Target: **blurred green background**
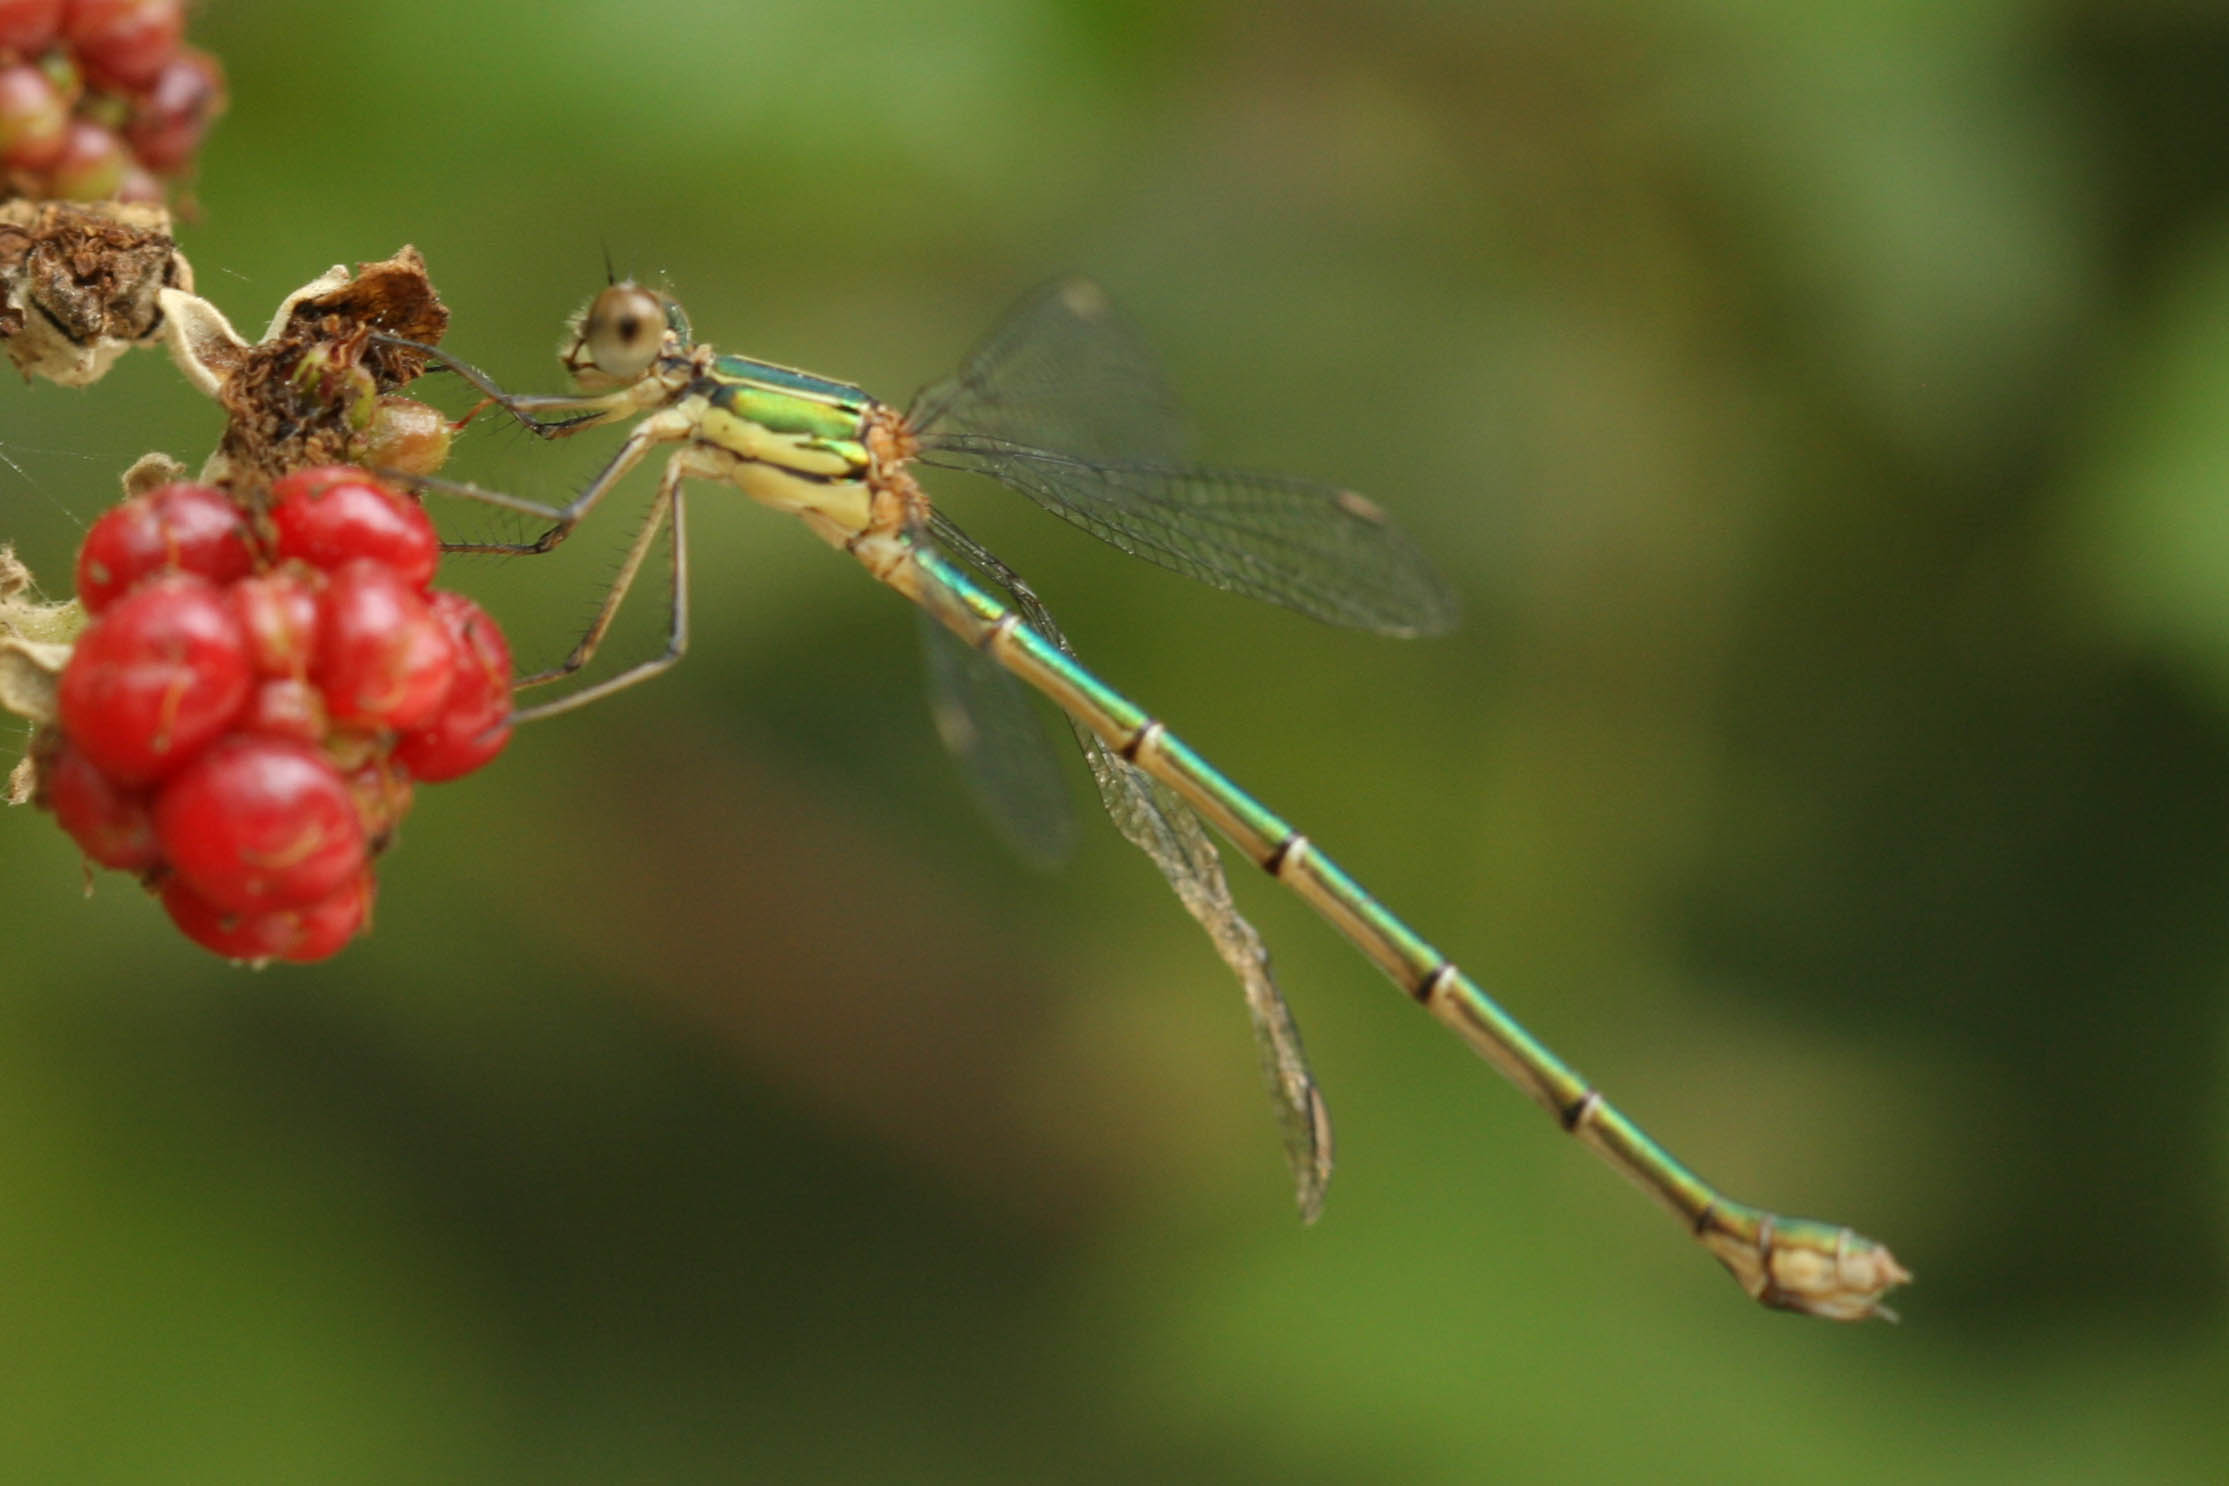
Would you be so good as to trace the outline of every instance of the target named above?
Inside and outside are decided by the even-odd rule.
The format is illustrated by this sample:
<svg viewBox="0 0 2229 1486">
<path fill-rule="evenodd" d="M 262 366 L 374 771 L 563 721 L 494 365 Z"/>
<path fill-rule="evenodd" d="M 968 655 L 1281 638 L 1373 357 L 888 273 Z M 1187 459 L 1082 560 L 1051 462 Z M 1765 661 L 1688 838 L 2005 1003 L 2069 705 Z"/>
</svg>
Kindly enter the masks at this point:
<svg viewBox="0 0 2229 1486">
<path fill-rule="evenodd" d="M 1337 633 L 1131 563 L 987 486 L 936 481 L 960 520 L 1034 579 L 1093 664 L 1322 842 L 1662 1138 L 1736 1195 L 1878 1234 L 1917 1272 L 1900 1327 L 1841 1328 L 1758 1312 L 1670 1225 L 1266 882 L 1233 876 L 1273 946 L 1340 1125 L 1342 1167 L 1320 1226 L 1296 1222 L 1234 987 L 1150 869 L 1102 822 L 1063 874 L 1022 869 L 979 821 L 929 728 L 905 609 L 793 524 L 707 490 L 694 502 L 697 643 L 673 677 L 521 736 L 498 768 L 423 795 L 383 879 L 379 931 L 327 966 L 246 973 L 191 949 L 126 881 L 83 882 L 67 841 L 27 810 L 0 821 L 0 1458 L 10 1479 L 94 1481 L 1275 1480 L 2218 1480 L 2229 1465 L 2229 1024 L 2229 11 L 2167 0 L 1962 3 L 1317 3 L 389 4 L 347 9 L 264 2 L 207 5 L 194 24 L 233 79 L 183 239 L 206 293 L 247 328 L 323 267 L 419 245 L 455 315 L 449 344 L 515 386 L 551 388 L 559 321 L 617 266 L 681 292 L 709 339 L 905 398 L 1036 281 L 1072 269 L 1099 276 L 1159 347 L 1213 457 L 1355 484 L 1399 513 L 1466 597 L 1460 633 L 1406 645 Z M 0 529 L 53 585 L 132 457 L 207 450 L 218 416 L 149 353 L 88 391 L 0 390 Z M 499 604 L 528 663 L 562 654 L 629 530 L 615 511 L 547 564 L 453 563 L 446 580 Z M 476 426 L 453 468 L 525 493 L 560 497 L 609 443 L 551 450 Z"/>
</svg>

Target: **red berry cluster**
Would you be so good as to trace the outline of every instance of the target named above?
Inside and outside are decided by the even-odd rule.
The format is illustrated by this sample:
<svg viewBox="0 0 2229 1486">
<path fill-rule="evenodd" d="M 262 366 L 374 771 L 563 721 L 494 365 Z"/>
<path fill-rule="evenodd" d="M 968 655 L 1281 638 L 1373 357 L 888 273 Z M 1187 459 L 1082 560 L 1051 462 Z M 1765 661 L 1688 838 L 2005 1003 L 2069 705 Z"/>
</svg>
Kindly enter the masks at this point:
<svg viewBox="0 0 2229 1486">
<path fill-rule="evenodd" d="M 0 0 L 0 173 L 8 194 L 35 199 L 161 201 L 163 180 L 189 168 L 209 124 L 225 103 L 223 71 L 213 56 L 182 45 L 183 0 Z"/>
<path fill-rule="evenodd" d="M 366 924 L 374 886 L 370 866 L 412 801 L 413 783 L 452 780 L 488 762 L 507 742 L 512 666 L 497 624 L 466 597 L 429 588 L 440 548 L 432 525 L 416 502 L 352 467 L 293 471 L 271 485 L 266 520 L 250 521 L 219 488 L 180 482 L 144 492 L 103 515 L 88 532 L 76 562 L 79 599 L 92 616 L 59 680 L 59 724 L 38 746 L 41 800 L 94 863 L 141 874 L 189 938 L 234 959 L 313 961 L 335 953 Z"/>
</svg>

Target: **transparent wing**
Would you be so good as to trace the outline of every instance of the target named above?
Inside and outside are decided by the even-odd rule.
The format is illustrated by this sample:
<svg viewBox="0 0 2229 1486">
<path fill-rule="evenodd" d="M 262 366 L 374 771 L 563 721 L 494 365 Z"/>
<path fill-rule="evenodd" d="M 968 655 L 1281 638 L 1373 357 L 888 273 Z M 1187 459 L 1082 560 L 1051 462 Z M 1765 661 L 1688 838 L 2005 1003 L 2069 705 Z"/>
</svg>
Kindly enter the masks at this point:
<svg viewBox="0 0 2229 1486">
<path fill-rule="evenodd" d="M 1325 622 L 1395 636 L 1443 633 L 1457 620 L 1457 602 L 1413 543 L 1373 505 L 1359 495 L 1285 477 L 1202 468 L 1094 461 L 962 435 L 925 442 L 922 463 L 983 473 L 1030 497 L 1041 506 L 1127 553 L 1215 587 L 1279 604 Z"/>
<path fill-rule="evenodd" d="M 1328 1110 L 1310 1071 L 1298 1026 L 1274 979 L 1265 942 L 1232 901 L 1216 847 L 1198 817 L 1171 792 L 1110 751 L 1097 736 L 1074 724 L 1103 800 L 1119 831 L 1152 860 L 1243 986 L 1263 1077 L 1270 1092 L 1302 1219 L 1312 1223 L 1320 1214 L 1333 1163 L 1333 1139 Z"/>
<path fill-rule="evenodd" d="M 1088 457 L 1183 463 L 1187 444 L 1182 413 L 1144 341 L 1115 312 L 1104 291 L 1090 281 L 1072 278 L 1046 284 L 1020 301 L 980 343 L 953 377 L 923 389 L 910 407 L 907 422 L 917 432 L 970 432 L 998 441 L 1070 451 Z"/>
<path fill-rule="evenodd" d="M 928 679 L 932 715 L 939 735 L 955 758 L 975 799 L 1002 838 L 1032 865 L 1053 866 L 1066 859 L 1074 847 L 1074 817 L 1056 756 L 1022 686 L 993 660 L 967 644 L 923 609 L 917 609 Z"/>
<path fill-rule="evenodd" d="M 1279 604 L 1327 622 L 1393 635 L 1434 634 L 1453 626 L 1456 600 L 1415 545 L 1370 501 L 1352 492 L 1281 476 L 1195 466 L 1185 462 L 1181 418 L 1144 345 L 1113 312 L 1097 286 L 1071 279 L 1040 290 L 1009 315 L 953 378 L 925 389 L 908 414 L 925 464 L 986 474 L 1127 553 L 1219 588 Z"/>
<path fill-rule="evenodd" d="M 1201 820 L 1175 794 L 1114 753 L 1099 736 L 1070 719 L 1105 806 L 1118 829 L 1153 862 L 1238 979 L 1245 996 L 1264 1080 L 1270 1091 L 1302 1218 L 1311 1223 L 1320 1213 L 1332 1166 L 1333 1136 L 1327 1108 L 1311 1073 L 1297 1024 L 1274 979 L 1266 945 L 1231 897 L 1219 852 Z M 929 523 L 939 545 L 976 567 L 1009 594 L 1025 623 L 1073 657 L 1074 649 L 1037 596 L 1019 577 L 940 514 L 932 514 Z"/>
</svg>

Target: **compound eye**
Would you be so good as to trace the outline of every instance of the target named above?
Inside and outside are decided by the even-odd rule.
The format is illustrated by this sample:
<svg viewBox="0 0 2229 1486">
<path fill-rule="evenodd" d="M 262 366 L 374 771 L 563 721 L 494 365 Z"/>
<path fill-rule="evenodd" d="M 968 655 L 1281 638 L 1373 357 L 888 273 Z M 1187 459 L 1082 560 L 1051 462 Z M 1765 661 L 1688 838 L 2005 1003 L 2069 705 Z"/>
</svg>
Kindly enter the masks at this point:
<svg viewBox="0 0 2229 1486">
<path fill-rule="evenodd" d="M 631 381 L 641 375 L 659 354 L 667 327 L 664 303 L 657 294 L 632 284 L 621 283 L 601 291 L 591 305 L 583 322 L 582 341 L 590 366 L 617 381 Z"/>
</svg>

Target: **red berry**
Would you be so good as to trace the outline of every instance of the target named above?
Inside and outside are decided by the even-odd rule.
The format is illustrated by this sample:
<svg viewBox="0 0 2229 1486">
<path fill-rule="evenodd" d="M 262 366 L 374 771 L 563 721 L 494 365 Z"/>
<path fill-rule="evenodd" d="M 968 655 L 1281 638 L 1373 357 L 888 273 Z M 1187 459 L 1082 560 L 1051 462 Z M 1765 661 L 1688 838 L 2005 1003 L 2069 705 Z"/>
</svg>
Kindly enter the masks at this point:
<svg viewBox="0 0 2229 1486">
<path fill-rule="evenodd" d="M 73 118 L 66 128 L 61 149 L 48 168 L 49 191 L 56 198 L 74 201 L 93 201 L 114 197 L 123 183 L 129 159 L 121 138 L 112 129 L 84 118 Z"/>
<path fill-rule="evenodd" d="M 431 596 L 432 609 L 448 631 L 456 655 L 455 678 L 438 712 L 418 729 L 404 733 L 395 746 L 395 757 L 421 781 L 440 782 L 460 777 L 484 765 L 503 749 L 510 735 L 512 664 L 506 640 L 493 618 L 464 595 L 438 590 Z"/>
<path fill-rule="evenodd" d="M 314 904 L 299 910 L 299 936 L 281 957 L 299 963 L 323 959 L 339 952 L 353 936 L 369 927 L 376 890 L 374 875 L 368 868 L 348 884 Z"/>
<path fill-rule="evenodd" d="M 338 466 L 294 471 L 274 482 L 269 493 L 279 557 L 297 557 L 319 568 L 334 569 L 355 558 L 374 558 L 395 571 L 410 585 L 423 591 L 430 582 L 439 556 L 439 538 L 417 501 L 392 490 L 358 468 Z"/>
<path fill-rule="evenodd" d="M 220 590 L 196 575 L 175 574 L 152 577 L 111 605 L 80 636 L 58 687 L 62 728 L 93 763 L 124 787 L 148 784 L 177 769 L 226 730 L 247 700 L 251 681 L 247 637 Z"/>
<path fill-rule="evenodd" d="M 78 553 L 76 576 L 79 598 L 89 612 L 97 614 L 150 573 L 182 570 L 222 584 L 250 573 L 252 558 L 240 513 L 224 491 L 208 486 L 181 483 L 162 486 L 126 501 L 104 513 L 87 533 Z"/>
<path fill-rule="evenodd" d="M 242 913 L 306 906 L 338 890 L 365 865 L 365 841 L 352 796 L 338 772 L 316 748 L 286 739 L 241 735 L 217 741 L 168 781 L 155 797 L 154 820 L 166 858 L 194 893 L 219 909 Z"/>
<path fill-rule="evenodd" d="M 418 591 L 387 567 L 361 558 L 334 571 L 325 594 L 312 673 L 336 721 L 399 729 L 415 728 L 432 716 L 450 690 L 455 670 L 454 652 L 447 631 Z"/>
<path fill-rule="evenodd" d="M 227 958 L 257 962 L 278 959 L 301 963 L 325 959 L 338 952 L 367 922 L 375 885 L 367 870 L 329 895 L 305 906 L 239 913 L 221 909 L 195 893 L 183 880 L 173 876 L 163 887 L 163 903 L 175 923 L 192 940 Z"/>
<path fill-rule="evenodd" d="M 292 739 L 311 744 L 322 743 L 330 726 L 322 694 L 307 681 L 294 676 L 261 680 L 252 693 L 245 709 L 234 725 L 237 732 Z"/>
<path fill-rule="evenodd" d="M 130 90 L 148 84 L 179 49 L 184 29 L 183 5 L 177 0 L 67 0 L 61 30 L 90 72 Z"/>
<path fill-rule="evenodd" d="M 222 110 L 225 100 L 223 72 L 214 56 L 187 48 L 165 64 L 135 104 L 125 135 L 141 165 L 152 171 L 175 175 L 190 163 L 215 115 Z"/>
<path fill-rule="evenodd" d="M 63 0 L 0 0 L 0 51 L 12 51 L 29 56 L 43 51 L 56 39 L 61 27 Z"/>
<path fill-rule="evenodd" d="M 252 663 L 260 674 L 271 677 L 301 677 L 307 674 L 314 656 L 324 580 L 315 570 L 291 564 L 238 579 L 227 592 L 246 633 Z"/>
<path fill-rule="evenodd" d="M 119 787 L 65 738 L 55 735 L 54 747 L 41 749 L 38 759 L 38 785 L 41 801 L 89 859 L 105 867 L 134 871 L 151 869 L 162 859 L 146 795 Z"/>
<path fill-rule="evenodd" d="M 71 117 L 70 104 L 42 69 L 28 64 L 0 66 L 0 165 L 30 171 L 44 171 L 53 164 L 62 151 Z"/>
</svg>

